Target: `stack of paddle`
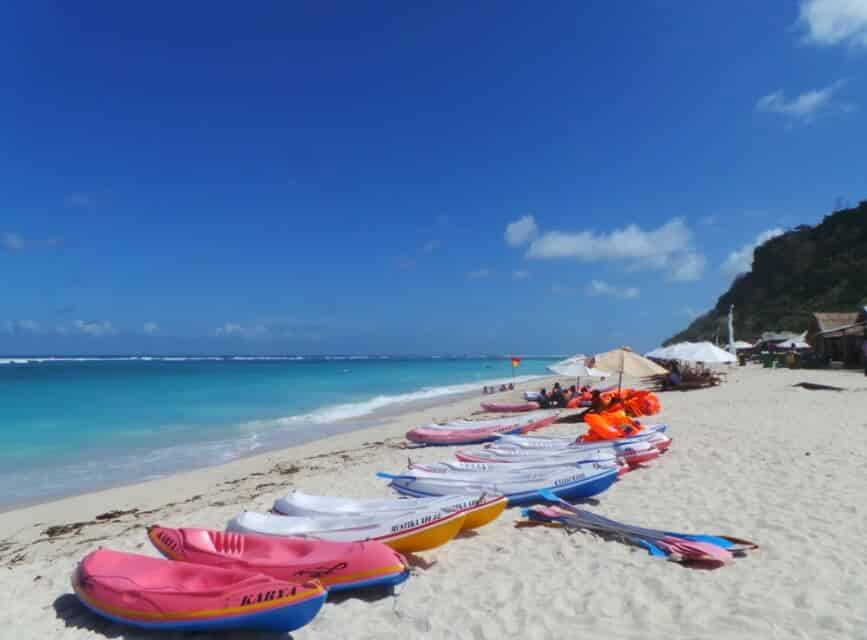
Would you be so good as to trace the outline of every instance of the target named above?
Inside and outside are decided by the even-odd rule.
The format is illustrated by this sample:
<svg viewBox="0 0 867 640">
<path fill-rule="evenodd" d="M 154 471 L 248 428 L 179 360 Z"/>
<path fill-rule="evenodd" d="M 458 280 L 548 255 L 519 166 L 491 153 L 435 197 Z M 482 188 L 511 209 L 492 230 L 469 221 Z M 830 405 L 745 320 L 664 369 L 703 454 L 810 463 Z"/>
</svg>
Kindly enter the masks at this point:
<svg viewBox="0 0 867 640">
<path fill-rule="evenodd" d="M 685 564 L 718 567 L 731 562 L 735 557 L 744 555 L 749 551 L 757 549 L 758 545 L 746 540 L 720 535 L 689 534 L 645 528 L 621 523 L 578 508 L 558 498 L 554 494 L 544 495 L 554 506 L 534 506 L 524 510 L 524 514 L 531 522 L 556 523 L 570 530 L 584 530 L 616 538 L 647 549 L 652 556 L 662 557 Z"/>
</svg>

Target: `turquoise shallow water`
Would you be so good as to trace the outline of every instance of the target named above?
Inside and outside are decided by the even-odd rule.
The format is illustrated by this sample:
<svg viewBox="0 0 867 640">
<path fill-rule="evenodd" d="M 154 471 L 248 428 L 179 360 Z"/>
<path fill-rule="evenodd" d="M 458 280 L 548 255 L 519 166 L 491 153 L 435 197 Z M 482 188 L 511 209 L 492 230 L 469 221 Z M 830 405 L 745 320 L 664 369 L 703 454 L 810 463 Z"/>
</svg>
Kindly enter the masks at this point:
<svg viewBox="0 0 867 640">
<path fill-rule="evenodd" d="M 373 423 L 382 412 L 473 390 L 488 381 L 510 379 L 512 372 L 510 360 L 495 358 L 417 359 L 363 358 L 244 359 L 160 359 L 0 360 L 0 404 L 3 408 L 0 426 L 0 507 L 33 502 L 228 461 L 255 452 L 294 444 Z M 549 359 L 525 359 L 517 371 L 521 376 L 543 375 Z"/>
</svg>

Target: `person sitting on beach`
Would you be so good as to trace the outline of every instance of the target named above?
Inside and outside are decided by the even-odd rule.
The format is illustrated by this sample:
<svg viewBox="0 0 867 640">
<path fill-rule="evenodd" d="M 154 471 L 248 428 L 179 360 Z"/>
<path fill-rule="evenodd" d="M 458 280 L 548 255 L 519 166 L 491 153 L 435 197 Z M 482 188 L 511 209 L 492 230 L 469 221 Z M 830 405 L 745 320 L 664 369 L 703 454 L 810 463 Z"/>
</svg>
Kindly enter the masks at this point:
<svg viewBox="0 0 867 640">
<path fill-rule="evenodd" d="M 538 397 L 536 401 L 539 404 L 540 408 L 549 408 L 551 404 L 550 399 L 545 388 L 542 388 L 539 393 Z"/>
<path fill-rule="evenodd" d="M 559 383 L 555 383 L 550 396 L 551 405 L 555 407 L 564 407 L 565 403 L 562 389 Z"/>
<path fill-rule="evenodd" d="M 589 411 L 596 413 L 602 413 L 608 406 L 606 402 L 603 399 L 599 390 L 593 390 L 591 396 L 591 405 Z"/>
<path fill-rule="evenodd" d="M 679 367 L 675 361 L 671 366 L 668 376 L 667 381 L 669 386 L 674 387 L 678 386 L 682 383 L 682 378 L 680 372 Z"/>
<path fill-rule="evenodd" d="M 508 386 L 508 390 L 514 390 L 514 385 L 513 383 L 509 383 Z"/>
</svg>

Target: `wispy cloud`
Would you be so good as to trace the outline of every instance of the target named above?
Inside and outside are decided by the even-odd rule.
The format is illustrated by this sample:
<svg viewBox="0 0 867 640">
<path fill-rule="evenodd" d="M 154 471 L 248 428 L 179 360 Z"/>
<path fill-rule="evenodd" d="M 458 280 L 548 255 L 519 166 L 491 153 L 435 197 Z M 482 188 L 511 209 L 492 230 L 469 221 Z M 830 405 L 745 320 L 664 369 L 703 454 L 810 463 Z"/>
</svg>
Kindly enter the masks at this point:
<svg viewBox="0 0 867 640">
<path fill-rule="evenodd" d="M 10 251 L 15 251 L 23 249 L 25 244 L 23 238 L 18 234 L 9 232 L 0 233 L 0 247 Z"/>
<path fill-rule="evenodd" d="M 0 249 L 4 249 L 8 251 L 15 251 L 36 249 L 45 247 L 54 248 L 62 246 L 64 239 L 60 236 L 54 236 L 50 237 L 46 240 L 25 239 L 21 234 L 10 232 L 2 232 L 0 235 Z"/>
<path fill-rule="evenodd" d="M 36 333 L 40 332 L 41 328 L 40 324 L 33 320 L 24 319 L 22 320 L 17 320 L 5 321 L 1 326 L 4 333 Z"/>
<path fill-rule="evenodd" d="M 512 275 L 514 280 L 524 280 L 530 278 L 530 273 L 525 270 L 515 270 Z"/>
<path fill-rule="evenodd" d="M 527 215 L 516 220 L 508 224 L 505 231 L 505 239 L 507 244 L 512 247 L 518 247 L 523 246 L 531 242 L 536 235 L 538 228 L 533 215 Z"/>
<path fill-rule="evenodd" d="M 547 259 L 570 258 L 585 262 L 613 261 L 621 263 L 631 270 L 644 269 L 669 270 L 668 280 L 681 282 L 701 278 L 705 258 L 692 247 L 691 232 L 682 218 L 675 218 L 655 229 L 643 229 L 633 224 L 604 234 L 588 230 L 570 232 L 557 230 L 545 232 L 532 240 L 525 254 L 529 259 Z"/>
<path fill-rule="evenodd" d="M 703 275 L 706 262 L 705 256 L 696 252 L 686 252 L 676 256 L 671 259 L 666 278 L 670 281 L 675 282 L 693 282 L 699 280 Z"/>
<path fill-rule="evenodd" d="M 806 30 L 804 38 L 806 42 L 820 46 L 847 45 L 854 48 L 867 47 L 867 0 L 802 0 L 800 8 L 799 24 Z"/>
<path fill-rule="evenodd" d="M 432 253 L 440 247 L 440 242 L 437 240 L 431 240 L 423 245 L 422 250 L 426 253 Z"/>
<path fill-rule="evenodd" d="M 160 327 L 157 323 L 152 321 L 148 321 L 143 324 L 143 329 L 144 333 L 151 335 L 158 333 L 160 331 Z"/>
<path fill-rule="evenodd" d="M 592 280 L 587 289 L 587 294 L 595 296 L 607 296 L 628 299 L 637 299 L 640 295 L 640 290 L 635 287 L 629 287 L 621 288 L 604 281 L 598 280 Z"/>
<path fill-rule="evenodd" d="M 92 321 L 76 320 L 72 325 L 72 329 L 78 333 L 97 337 L 117 334 L 118 330 L 113 325 L 110 321 L 105 320 L 99 321 Z"/>
<path fill-rule="evenodd" d="M 75 192 L 67 195 L 64 199 L 65 204 L 69 207 L 86 208 L 93 206 L 95 199 L 93 195 L 80 192 Z"/>
<path fill-rule="evenodd" d="M 788 100 L 782 90 L 775 91 L 760 98 L 756 104 L 756 110 L 760 112 L 779 114 L 802 123 L 812 123 L 819 114 L 833 109 L 846 110 L 852 109 L 852 105 L 840 103 L 835 100 L 838 92 L 843 83 L 837 82 L 823 88 L 807 91 Z"/>
<path fill-rule="evenodd" d="M 211 334 L 218 337 L 227 337 L 234 336 L 248 339 L 252 339 L 266 336 L 270 333 L 268 327 L 263 324 L 245 325 L 231 322 L 227 322 L 220 327 L 215 328 Z"/>
<path fill-rule="evenodd" d="M 693 308 L 689 306 L 682 307 L 682 312 L 691 320 L 695 319 L 701 314 Z"/>
<path fill-rule="evenodd" d="M 487 268 L 483 268 L 478 270 L 470 272 L 467 275 L 468 278 L 473 279 L 482 279 L 487 278 L 491 275 L 491 271 Z"/>
<path fill-rule="evenodd" d="M 398 268 L 402 271 L 413 271 L 417 266 L 417 260 L 414 258 L 406 256 L 399 256 L 397 263 Z"/>
<path fill-rule="evenodd" d="M 747 244 L 740 248 L 730 253 L 725 261 L 721 266 L 721 270 L 725 273 L 734 276 L 751 271 L 753 263 L 754 253 L 755 249 L 769 240 L 774 238 L 783 234 L 784 230 L 780 228 L 774 228 L 761 232 L 753 242 Z"/>
</svg>

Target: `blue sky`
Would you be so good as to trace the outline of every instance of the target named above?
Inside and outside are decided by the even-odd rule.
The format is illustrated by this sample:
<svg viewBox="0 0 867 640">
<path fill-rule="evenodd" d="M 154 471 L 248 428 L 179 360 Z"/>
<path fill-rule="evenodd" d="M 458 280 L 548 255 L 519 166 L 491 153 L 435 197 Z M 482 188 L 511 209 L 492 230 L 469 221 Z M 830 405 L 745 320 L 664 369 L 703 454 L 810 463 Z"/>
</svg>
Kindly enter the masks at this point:
<svg viewBox="0 0 867 640">
<path fill-rule="evenodd" d="M 798 224 L 816 222 L 839 202 L 867 198 L 863 167 L 867 97 L 867 0 L 816 0 L 805 2 L 625 2 L 473 3 L 414 7 L 406 3 L 150 3 L 146 4 L 10 2 L 0 10 L 0 150 L 0 353 L 114 353 L 147 352 L 354 353 L 557 352 L 593 351 L 624 343 L 647 349 L 683 327 L 695 313 L 709 309 L 737 272 L 749 268 L 753 242 Z"/>
</svg>

